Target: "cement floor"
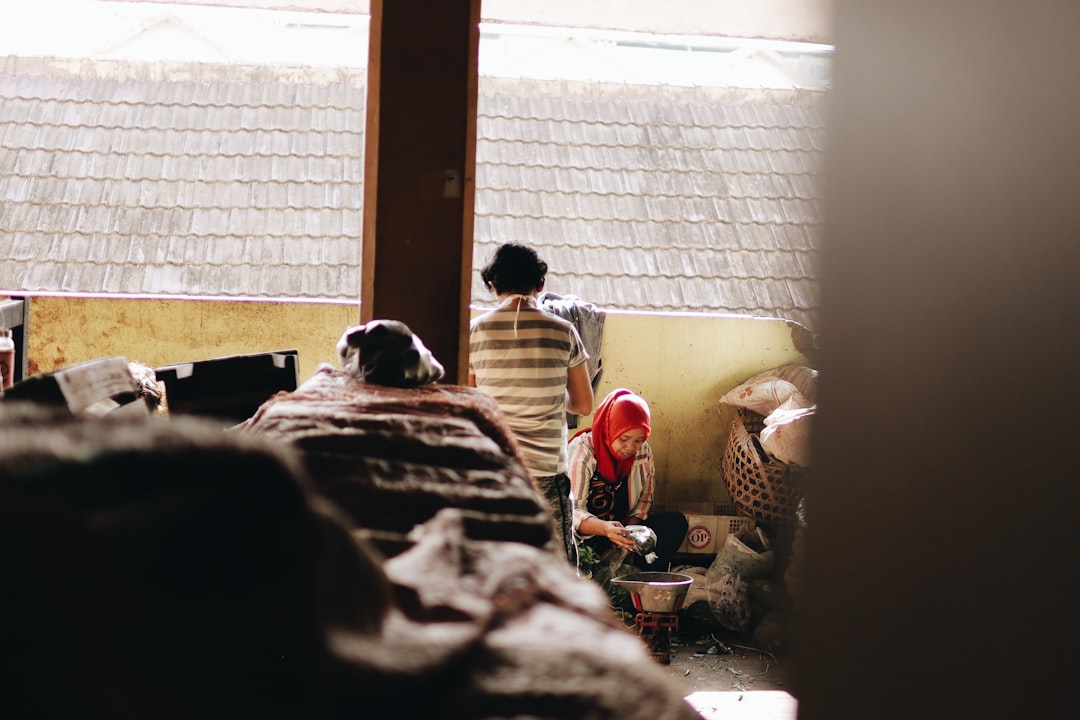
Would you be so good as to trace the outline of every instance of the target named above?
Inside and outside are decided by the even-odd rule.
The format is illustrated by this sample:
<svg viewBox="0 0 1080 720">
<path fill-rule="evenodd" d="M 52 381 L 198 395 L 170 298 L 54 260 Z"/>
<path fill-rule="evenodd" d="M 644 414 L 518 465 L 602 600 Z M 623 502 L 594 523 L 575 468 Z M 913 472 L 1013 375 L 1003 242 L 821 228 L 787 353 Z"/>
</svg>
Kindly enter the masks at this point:
<svg viewBox="0 0 1080 720">
<path fill-rule="evenodd" d="M 671 641 L 668 664 L 659 663 L 690 705 L 706 720 L 795 720 L 797 716 L 797 701 L 788 688 L 788 680 L 783 659 L 753 646 L 751 638 L 735 633 L 709 634 L 704 637 L 688 637 L 677 632 Z"/>
</svg>

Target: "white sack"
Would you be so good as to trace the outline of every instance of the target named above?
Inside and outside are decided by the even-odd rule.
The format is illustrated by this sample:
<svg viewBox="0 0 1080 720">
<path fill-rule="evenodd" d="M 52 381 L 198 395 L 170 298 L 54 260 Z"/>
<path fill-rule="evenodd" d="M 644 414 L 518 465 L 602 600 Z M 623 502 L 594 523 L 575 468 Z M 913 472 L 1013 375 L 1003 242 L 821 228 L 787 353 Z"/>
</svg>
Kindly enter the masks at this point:
<svg viewBox="0 0 1080 720">
<path fill-rule="evenodd" d="M 810 467 L 810 438 L 812 417 L 815 413 L 816 406 L 805 408 L 784 404 L 765 417 L 764 426 L 759 435 L 762 448 L 768 454 L 786 463 L 806 467 Z"/>
</svg>

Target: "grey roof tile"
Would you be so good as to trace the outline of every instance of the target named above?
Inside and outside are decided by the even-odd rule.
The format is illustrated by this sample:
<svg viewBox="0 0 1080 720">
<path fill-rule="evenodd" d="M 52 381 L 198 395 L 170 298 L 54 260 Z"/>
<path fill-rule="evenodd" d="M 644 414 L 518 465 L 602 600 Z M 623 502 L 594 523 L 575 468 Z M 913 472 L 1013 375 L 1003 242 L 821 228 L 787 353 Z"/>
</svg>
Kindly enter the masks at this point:
<svg viewBox="0 0 1080 720">
<path fill-rule="evenodd" d="M 65 292 L 76 293 L 88 286 L 101 289 L 107 292 L 104 280 L 106 266 L 95 262 L 76 262 L 66 264 L 62 269 L 62 278 L 60 286 L 56 288 Z"/>
<path fill-rule="evenodd" d="M 116 61 L 83 61 L 73 73 L 38 58 L 0 59 L 0 250 L 5 251 L 0 288 L 19 290 L 355 300 L 358 290 L 362 206 L 364 79 L 361 72 L 179 65 L 133 66 Z M 607 85 L 481 78 L 478 121 L 474 266 L 484 265 L 499 242 L 515 240 L 534 244 L 552 267 L 549 289 L 575 294 L 606 307 L 643 311 L 688 310 L 786 316 L 813 327 L 816 301 L 815 253 L 821 219 L 819 169 L 824 142 L 820 93 Z M 474 302 L 490 302 L 490 294 L 473 278 Z"/>
<path fill-rule="evenodd" d="M 155 288 L 155 292 L 168 295 L 184 294 L 184 286 L 182 282 L 182 266 L 164 263 L 145 266 L 145 280 L 146 286 Z"/>
<path fill-rule="evenodd" d="M 798 308 L 804 312 L 808 312 L 813 309 L 816 303 L 816 285 L 814 276 L 809 275 L 804 277 L 791 277 L 786 280 L 786 284 L 792 300 L 794 307 Z"/>
</svg>

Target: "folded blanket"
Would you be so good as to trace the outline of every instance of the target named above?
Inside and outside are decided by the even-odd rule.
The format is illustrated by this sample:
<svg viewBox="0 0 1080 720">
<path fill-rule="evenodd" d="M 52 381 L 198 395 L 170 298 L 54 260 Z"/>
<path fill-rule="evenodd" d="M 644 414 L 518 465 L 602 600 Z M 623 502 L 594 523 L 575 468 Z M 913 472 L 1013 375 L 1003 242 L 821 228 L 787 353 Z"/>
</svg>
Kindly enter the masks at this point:
<svg viewBox="0 0 1080 720">
<path fill-rule="evenodd" d="M 512 539 L 545 546 L 552 542 L 553 525 L 547 505 L 519 459 L 515 442 L 492 398 L 474 388 L 446 385 L 400 388 L 370 384 L 323 364 L 312 377 L 293 392 L 275 395 L 238 429 L 286 442 L 298 449 L 319 492 L 338 504 L 360 528 L 374 531 L 381 537 L 402 536 L 446 506 L 484 514 Z M 392 552 L 402 548 L 388 538 L 381 549 Z"/>
</svg>

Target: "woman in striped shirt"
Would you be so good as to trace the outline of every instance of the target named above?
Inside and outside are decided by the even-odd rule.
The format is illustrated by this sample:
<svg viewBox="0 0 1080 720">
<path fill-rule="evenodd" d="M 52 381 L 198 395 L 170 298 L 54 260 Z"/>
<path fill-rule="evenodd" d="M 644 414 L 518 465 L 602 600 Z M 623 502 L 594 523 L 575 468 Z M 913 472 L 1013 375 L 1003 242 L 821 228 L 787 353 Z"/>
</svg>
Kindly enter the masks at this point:
<svg viewBox="0 0 1080 720">
<path fill-rule="evenodd" d="M 469 384 L 493 396 L 517 442 L 522 462 L 551 506 L 555 522 L 556 540 L 576 567 L 577 555 L 572 526 L 572 513 L 567 466 L 567 412 L 584 416 L 592 412 L 593 394 L 586 364 L 587 354 L 576 328 L 568 321 L 544 311 L 537 306 L 537 295 L 543 291 L 548 266 L 532 248 L 514 243 L 501 244 L 491 262 L 480 273 L 485 284 L 498 298 L 498 307 L 475 318 L 470 325 Z"/>
</svg>

